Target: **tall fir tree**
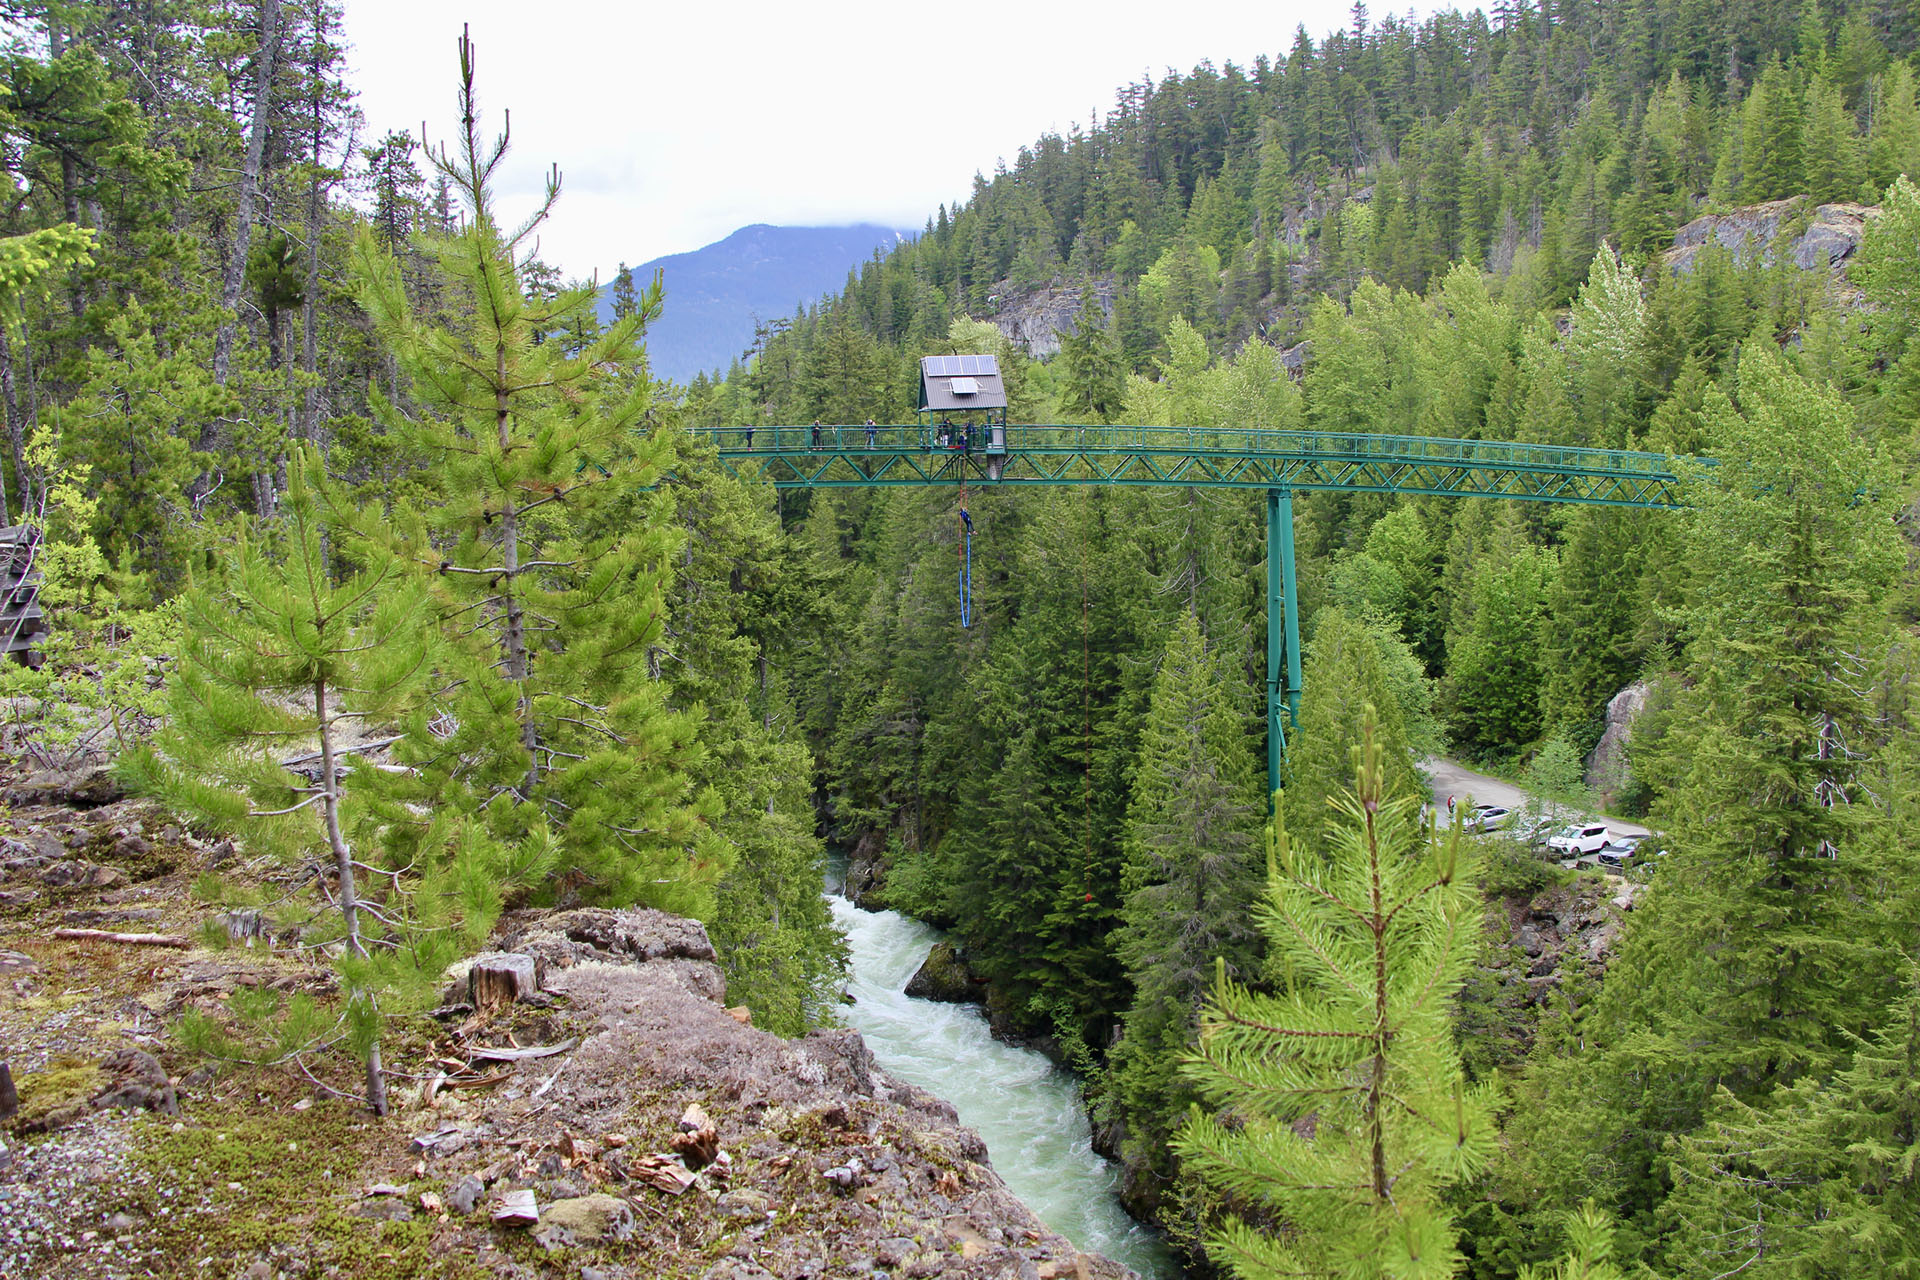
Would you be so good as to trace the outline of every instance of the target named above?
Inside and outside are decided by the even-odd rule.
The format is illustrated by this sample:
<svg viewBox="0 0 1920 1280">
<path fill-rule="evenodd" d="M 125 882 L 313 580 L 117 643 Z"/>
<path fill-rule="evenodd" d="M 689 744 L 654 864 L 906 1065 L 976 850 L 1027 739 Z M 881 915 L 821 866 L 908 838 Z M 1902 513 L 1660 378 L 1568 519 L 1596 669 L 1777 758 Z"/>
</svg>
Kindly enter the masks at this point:
<svg viewBox="0 0 1920 1280">
<path fill-rule="evenodd" d="M 1248 914 L 1260 888 L 1260 787 L 1254 779 L 1252 750 L 1232 695 L 1192 613 L 1177 621 L 1155 678 L 1135 769 L 1124 839 L 1121 919 L 1111 941 L 1134 993 L 1108 1064 L 1107 1113 L 1125 1127 L 1124 1154 L 1131 1169 L 1148 1171 L 1159 1186 L 1172 1174 L 1168 1139 L 1193 1095 L 1179 1076 L 1179 1061 L 1190 1049 L 1208 977 L 1218 961 L 1235 980 L 1249 981 L 1255 972 L 1259 940 Z"/>
</svg>

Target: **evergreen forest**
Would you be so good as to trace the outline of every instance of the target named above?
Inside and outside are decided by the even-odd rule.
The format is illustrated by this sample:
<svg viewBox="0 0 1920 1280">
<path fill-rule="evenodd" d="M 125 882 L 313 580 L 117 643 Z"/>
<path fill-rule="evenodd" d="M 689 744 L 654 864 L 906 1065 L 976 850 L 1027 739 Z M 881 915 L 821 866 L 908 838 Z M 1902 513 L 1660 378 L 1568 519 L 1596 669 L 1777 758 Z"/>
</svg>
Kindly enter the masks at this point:
<svg viewBox="0 0 1920 1280">
<path fill-rule="evenodd" d="M 502 223 L 493 187 L 509 139 L 479 98 L 520 106 L 465 37 L 443 68 L 465 110 L 423 138 L 362 119 L 347 81 L 337 0 L 69 0 L 9 5 L 0 113 L 8 196 L 0 224 L 0 524 L 37 528 L 44 663 L 0 669 L 15 744 L 43 765 L 111 750 L 125 779 L 306 877 L 294 902 L 341 974 L 340 1034 L 327 1042 L 384 1115 L 394 1020 L 432 1006 L 440 973 L 521 907 L 638 904 L 700 919 L 754 1024 L 791 1037 L 834 1022 L 846 953 L 820 889 L 829 849 L 864 876 L 863 899 L 950 929 L 1002 1035 L 1041 1045 L 1080 1077 L 1100 1145 L 1124 1165 L 1126 1201 L 1206 1276 L 1803 1277 L 1920 1275 L 1920 654 L 1920 456 L 1920 10 L 1891 0 L 1522 0 L 1275 37 L 1274 55 L 1125 85 L 1102 118 L 1034 142 L 829 297 L 762 326 L 741 359 L 681 386 L 651 376 L 644 336 L 674 297 L 621 269 L 602 292 L 538 259 L 539 225 L 567 215 L 560 170 L 530 221 Z M 921 356 L 995 354 L 1018 422 L 1325 430 L 1642 450 L 1675 457 L 1686 506 L 1674 511 L 1330 492 L 1296 500 L 1304 693 L 1278 794 L 1266 796 L 1266 532 L 1261 494 L 1194 488 L 975 489 L 970 626 L 959 620 L 959 496 L 944 489 L 785 492 L 718 458 L 714 442 L 766 424 L 912 422 Z M 1422 763 L 1458 759 L 1564 805 L 1644 821 L 1661 853 L 1622 879 L 1434 820 Z M 1604 944 L 1543 955 L 1521 924 L 1546 901 L 1611 915 Z M 194 1051 L 235 1052 L 235 1024 L 189 1014 L 176 1033 Z M 292 1043 L 313 1030 L 295 1016 L 259 1033 Z M 1635 691 L 1630 733 L 1608 707 Z"/>
</svg>

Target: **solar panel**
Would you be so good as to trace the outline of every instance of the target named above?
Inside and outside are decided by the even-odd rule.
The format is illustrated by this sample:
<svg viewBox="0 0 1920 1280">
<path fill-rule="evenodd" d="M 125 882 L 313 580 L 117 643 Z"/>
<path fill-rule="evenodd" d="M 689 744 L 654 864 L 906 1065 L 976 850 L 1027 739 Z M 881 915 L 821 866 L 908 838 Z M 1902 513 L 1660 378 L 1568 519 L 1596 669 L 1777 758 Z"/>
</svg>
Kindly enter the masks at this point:
<svg viewBox="0 0 1920 1280">
<path fill-rule="evenodd" d="M 950 390 L 957 396 L 964 396 L 977 394 L 979 390 L 978 381 L 973 377 L 953 377 L 950 382 Z"/>
<path fill-rule="evenodd" d="M 943 377 L 962 376 L 998 376 L 997 359 L 991 355 L 975 355 L 931 356 L 923 357 L 922 364 L 923 373 L 929 376 Z"/>
</svg>

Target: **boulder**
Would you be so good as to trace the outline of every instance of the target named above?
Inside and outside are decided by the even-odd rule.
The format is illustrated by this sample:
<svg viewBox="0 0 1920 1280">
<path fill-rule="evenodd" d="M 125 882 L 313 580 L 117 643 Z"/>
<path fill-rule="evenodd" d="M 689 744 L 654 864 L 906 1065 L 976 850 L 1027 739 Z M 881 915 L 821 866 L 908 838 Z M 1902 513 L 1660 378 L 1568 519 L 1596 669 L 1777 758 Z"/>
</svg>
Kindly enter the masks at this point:
<svg viewBox="0 0 1920 1280">
<path fill-rule="evenodd" d="M 1609 804 L 1621 791 L 1630 779 L 1627 751 L 1634 722 L 1647 706 L 1653 689 L 1649 682 L 1639 680 L 1616 693 L 1607 704 L 1604 733 L 1586 759 L 1584 780 L 1588 789 L 1600 798 L 1603 806 Z"/>
<path fill-rule="evenodd" d="M 942 941 L 934 944 L 926 960 L 904 988 L 908 996 L 949 1003 L 983 1003 L 983 985 L 972 973 L 960 953 L 951 943 Z"/>
</svg>

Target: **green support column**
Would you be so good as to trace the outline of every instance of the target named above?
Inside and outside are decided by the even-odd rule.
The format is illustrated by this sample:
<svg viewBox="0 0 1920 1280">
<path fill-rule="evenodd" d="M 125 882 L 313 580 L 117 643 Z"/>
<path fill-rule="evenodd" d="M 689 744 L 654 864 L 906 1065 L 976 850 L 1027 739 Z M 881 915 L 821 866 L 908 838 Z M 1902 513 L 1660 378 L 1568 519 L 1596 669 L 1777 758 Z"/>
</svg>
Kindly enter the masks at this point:
<svg viewBox="0 0 1920 1280">
<path fill-rule="evenodd" d="M 1302 680 L 1297 611 L 1291 495 L 1289 490 L 1271 489 L 1267 491 L 1268 557 L 1267 643 L 1268 799 L 1280 785 L 1288 732 L 1296 730 Z"/>
</svg>

